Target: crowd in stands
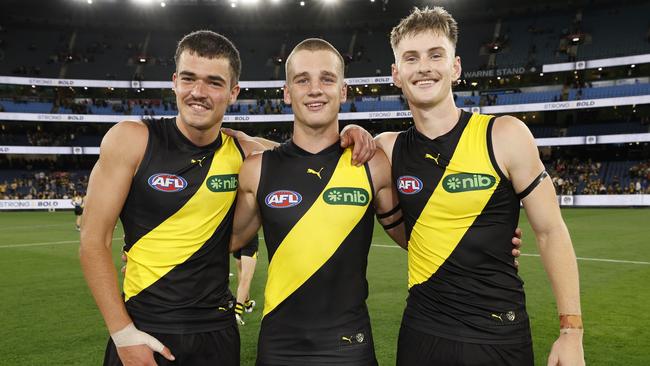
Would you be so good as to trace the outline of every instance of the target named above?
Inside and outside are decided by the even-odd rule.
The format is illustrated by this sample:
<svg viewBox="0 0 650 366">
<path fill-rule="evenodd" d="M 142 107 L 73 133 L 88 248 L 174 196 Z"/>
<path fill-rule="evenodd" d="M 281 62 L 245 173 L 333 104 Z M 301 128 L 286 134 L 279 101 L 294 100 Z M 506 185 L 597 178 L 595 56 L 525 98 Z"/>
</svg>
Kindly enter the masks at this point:
<svg viewBox="0 0 650 366">
<path fill-rule="evenodd" d="M 20 177 L 16 178 L 3 180 L 0 184 L 0 199 L 71 199 L 76 193 L 85 194 L 88 181 L 88 176 L 75 174 L 63 171 L 57 171 L 49 172 L 40 171 L 30 174 L 24 174 Z"/>
<path fill-rule="evenodd" d="M 643 194 L 650 194 L 650 160 L 637 163 L 630 167 L 627 175 L 617 175 L 616 170 L 611 167 L 618 163 L 595 162 L 590 159 L 583 161 L 576 158 L 569 160 L 559 159 L 546 164 L 549 173 L 556 188 L 557 194 L 564 195 Z M 610 169 L 606 171 L 606 165 L 610 165 Z"/>
</svg>

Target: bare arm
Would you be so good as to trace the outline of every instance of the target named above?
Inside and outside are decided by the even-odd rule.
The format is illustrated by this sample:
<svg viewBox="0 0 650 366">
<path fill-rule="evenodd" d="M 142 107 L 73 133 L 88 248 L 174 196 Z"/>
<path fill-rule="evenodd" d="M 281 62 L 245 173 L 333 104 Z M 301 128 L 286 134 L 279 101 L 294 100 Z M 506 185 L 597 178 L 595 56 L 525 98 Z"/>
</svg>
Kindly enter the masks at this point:
<svg viewBox="0 0 650 366">
<path fill-rule="evenodd" d="M 546 177 L 531 193 L 522 200 L 523 204 L 536 237 L 543 264 L 551 283 L 556 300 L 559 314 L 581 315 L 578 268 L 574 251 L 568 230 L 562 218 L 554 188 L 550 179 Z M 526 189 L 544 169 L 533 136 L 522 122 L 512 117 L 505 116 L 497 119 L 494 126 L 493 133 L 495 155 L 502 170 L 510 179 L 516 192 L 520 192 Z M 583 365 L 582 332 L 578 332 L 562 333 L 554 345 L 549 358 L 549 364 Z"/>
<path fill-rule="evenodd" d="M 384 227 L 387 234 L 399 245 L 403 248 L 407 249 L 407 243 L 403 219 L 403 215 L 401 209 L 395 209 L 399 204 L 397 194 L 393 183 L 392 185 L 390 164 L 384 152 L 380 149 L 369 162 L 369 166 L 371 174 L 374 190 L 374 205 L 378 216 L 378 220 Z"/>
<path fill-rule="evenodd" d="M 111 129 L 103 139 L 100 150 L 100 156 L 90 175 L 84 215 L 84 226 L 81 232 L 80 258 L 84 275 L 110 332 L 114 332 L 124 327 L 131 322 L 123 303 L 117 283 L 117 275 L 112 258 L 111 250 L 114 227 L 131 185 L 132 179 L 146 147 L 147 135 L 146 127 L 136 122 L 122 122 Z M 130 149 L 124 149 L 123 146 L 130 146 Z"/>
<path fill-rule="evenodd" d="M 222 127 L 221 130 L 228 135 L 232 137 L 237 138 L 242 146 L 248 142 L 252 142 L 259 146 L 252 151 L 246 153 L 246 156 L 253 152 L 258 151 L 270 150 L 280 145 L 280 143 L 267 139 L 260 137 L 252 137 L 246 134 L 245 132 L 228 128 Z"/>
<path fill-rule="evenodd" d="M 81 232 L 80 259 L 84 276 L 111 335 L 118 334 L 132 323 L 124 305 L 118 285 L 117 272 L 112 259 L 112 241 L 115 224 L 128 194 L 132 180 L 146 148 L 148 133 L 146 126 L 139 122 L 124 121 L 110 129 L 102 141 L 99 158 L 90 176 L 85 205 L 84 222 Z M 122 362 L 126 365 L 150 363 L 153 359 L 151 351 L 142 344 L 129 347 L 117 347 Z M 174 359 L 168 349 L 164 348 L 161 353 L 169 359 Z"/>
<path fill-rule="evenodd" d="M 389 162 L 392 166 L 392 157 L 394 145 L 397 138 L 399 132 L 383 132 L 375 137 L 375 141 L 378 148 L 383 151 Z"/>
<path fill-rule="evenodd" d="M 232 234 L 230 244 L 230 251 L 233 252 L 244 247 L 257 232 L 261 225 L 261 219 L 256 199 L 257 189 L 259 184 L 262 158 L 262 154 L 258 153 L 248 157 L 243 164 L 240 170 L 239 177 L 239 182 Z"/>
</svg>

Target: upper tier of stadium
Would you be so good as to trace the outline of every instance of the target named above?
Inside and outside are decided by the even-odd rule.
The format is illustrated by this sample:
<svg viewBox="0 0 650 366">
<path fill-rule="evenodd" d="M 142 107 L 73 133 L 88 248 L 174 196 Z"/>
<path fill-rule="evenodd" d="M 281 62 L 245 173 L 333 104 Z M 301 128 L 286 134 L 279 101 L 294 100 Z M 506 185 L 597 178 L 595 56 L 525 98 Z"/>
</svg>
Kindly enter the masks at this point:
<svg viewBox="0 0 650 366">
<path fill-rule="evenodd" d="M 284 78 L 284 59 L 295 44 L 307 37 L 323 37 L 337 47 L 347 61 L 347 77 L 362 77 L 374 75 L 389 75 L 393 56 L 388 39 L 389 30 L 409 11 L 410 6 L 427 3 L 420 1 L 379 1 L 383 6 L 360 1 L 345 1 L 330 9 L 316 6 L 296 7 L 289 4 L 277 8 L 265 3 L 254 9 L 231 8 L 212 2 L 183 2 L 200 4 L 195 6 L 175 5 L 173 0 L 165 7 L 144 8 L 119 0 L 95 0 L 92 6 L 80 1 L 64 1 L 4 0 L 0 6 L 0 75 L 29 76 L 72 79 L 139 80 L 169 80 L 174 68 L 173 54 L 178 40 L 190 30 L 205 28 L 226 34 L 237 45 L 243 59 L 242 80 L 280 80 Z M 502 0 L 494 1 L 477 0 L 443 3 L 459 21 L 460 33 L 457 52 L 462 58 L 465 75 L 479 75 L 478 70 L 513 69 L 526 73 L 538 73 L 545 64 L 644 54 L 650 53 L 650 26 L 647 15 L 650 11 L 650 1 L 577 1 L 567 9 L 566 2 L 543 2 Z"/>
</svg>

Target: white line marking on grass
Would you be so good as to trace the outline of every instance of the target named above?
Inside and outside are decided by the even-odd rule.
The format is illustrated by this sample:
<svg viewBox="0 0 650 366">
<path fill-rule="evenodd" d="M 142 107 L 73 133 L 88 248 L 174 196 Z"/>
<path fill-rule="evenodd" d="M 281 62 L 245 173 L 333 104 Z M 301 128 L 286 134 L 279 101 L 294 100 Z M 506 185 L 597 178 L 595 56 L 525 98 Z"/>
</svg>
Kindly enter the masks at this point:
<svg viewBox="0 0 650 366">
<path fill-rule="evenodd" d="M 638 264 L 646 265 L 650 265 L 650 262 L 638 261 L 619 260 L 609 259 L 592 258 L 582 257 L 577 257 L 578 260 L 587 261 L 609 262 L 614 263 Z M 373 247 L 397 248 L 402 248 L 396 245 L 388 245 L 372 244 Z M 521 256 L 525 256 L 538 257 L 541 255 L 537 254 L 521 254 Z"/>
<path fill-rule="evenodd" d="M 650 262 L 638 261 L 619 260 L 609 259 L 592 258 L 582 257 L 577 257 L 578 260 L 588 261 L 609 262 L 614 263 L 618 263 L 635 264 L 650 265 Z M 531 256 L 538 257 L 541 255 L 537 254 L 520 254 L 523 256 Z"/>
<path fill-rule="evenodd" d="M 64 241 L 48 242 L 28 243 L 20 244 L 0 245 L 0 249 L 9 248 L 14 248 L 29 247 L 38 246 L 57 245 L 68 244 L 79 243 L 79 240 L 72 240 L 70 241 Z M 123 238 L 114 237 L 113 241 L 117 240 L 121 240 Z"/>
<path fill-rule="evenodd" d="M 38 225 L 34 225 L 14 226 L 0 227 L 0 230 L 6 230 L 23 229 L 25 228 L 30 229 L 34 229 L 48 227 L 65 226 L 69 226 L 72 228 L 73 224 L 69 223 L 63 223 L 59 224 L 54 224 Z"/>
</svg>

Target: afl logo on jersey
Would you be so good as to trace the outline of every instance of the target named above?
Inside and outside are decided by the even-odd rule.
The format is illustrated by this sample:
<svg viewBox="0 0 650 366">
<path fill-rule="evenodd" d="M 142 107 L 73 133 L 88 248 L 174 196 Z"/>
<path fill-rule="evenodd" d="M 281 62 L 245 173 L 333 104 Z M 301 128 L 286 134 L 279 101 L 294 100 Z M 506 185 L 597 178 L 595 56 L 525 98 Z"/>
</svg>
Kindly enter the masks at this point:
<svg viewBox="0 0 650 366">
<path fill-rule="evenodd" d="M 265 197 L 265 202 L 268 207 L 275 208 L 287 208 L 295 206 L 299 204 L 302 200 L 302 196 L 298 193 L 293 191 L 285 190 L 279 190 L 270 193 Z"/>
<path fill-rule="evenodd" d="M 159 173 L 151 176 L 148 180 L 149 185 L 156 190 L 164 192 L 177 192 L 181 191 L 187 187 L 187 183 L 185 179 L 180 176 L 172 174 L 166 173 Z"/>
<path fill-rule="evenodd" d="M 401 193 L 406 194 L 415 194 L 421 191 L 423 186 L 422 182 L 419 178 L 412 176 L 400 176 L 397 181 L 397 188 Z"/>
</svg>

